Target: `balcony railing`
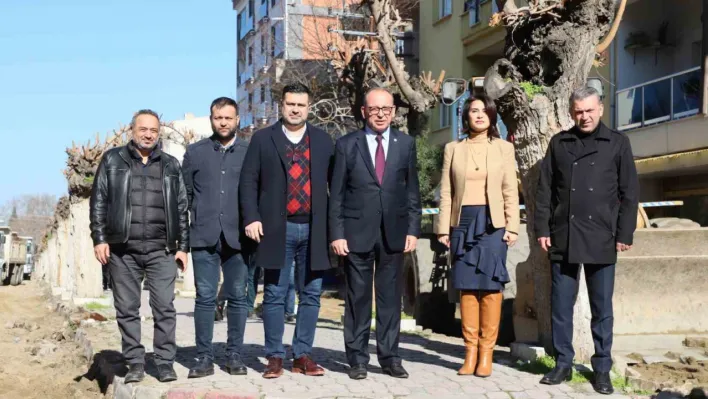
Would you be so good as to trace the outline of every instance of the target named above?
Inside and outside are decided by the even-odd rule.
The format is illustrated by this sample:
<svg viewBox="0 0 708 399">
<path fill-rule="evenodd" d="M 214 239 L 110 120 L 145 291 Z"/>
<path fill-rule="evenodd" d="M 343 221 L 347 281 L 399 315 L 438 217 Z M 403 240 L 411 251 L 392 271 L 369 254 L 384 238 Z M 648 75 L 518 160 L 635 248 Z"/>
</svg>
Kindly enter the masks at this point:
<svg viewBox="0 0 708 399">
<path fill-rule="evenodd" d="M 617 130 L 624 131 L 688 117 L 697 114 L 701 105 L 701 68 L 697 67 L 625 89 L 617 91 Z"/>
</svg>

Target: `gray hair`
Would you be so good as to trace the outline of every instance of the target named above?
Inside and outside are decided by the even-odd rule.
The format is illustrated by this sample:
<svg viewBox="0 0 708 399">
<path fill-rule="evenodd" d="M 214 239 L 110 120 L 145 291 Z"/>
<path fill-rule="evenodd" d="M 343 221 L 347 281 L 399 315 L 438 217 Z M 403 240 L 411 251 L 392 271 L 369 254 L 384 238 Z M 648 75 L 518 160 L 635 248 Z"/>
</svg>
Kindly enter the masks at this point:
<svg viewBox="0 0 708 399">
<path fill-rule="evenodd" d="M 130 123 L 130 128 L 133 129 L 135 125 L 137 118 L 142 115 L 149 115 L 155 117 L 158 121 L 158 123 L 162 123 L 159 115 L 154 111 L 150 109 L 142 109 L 138 111 L 133 115 L 133 116 Z"/>
<path fill-rule="evenodd" d="M 374 92 L 379 92 L 388 93 L 391 97 L 392 98 L 394 97 L 392 92 L 388 88 L 382 87 L 374 87 L 367 90 L 364 96 L 364 104 L 366 107 L 367 103 L 367 99 L 369 95 L 370 94 Z"/>
<path fill-rule="evenodd" d="M 585 86 L 577 89 L 573 91 L 570 97 L 570 105 L 577 101 L 581 101 L 593 96 L 597 97 L 598 101 L 602 101 L 599 93 L 594 87 Z"/>
</svg>

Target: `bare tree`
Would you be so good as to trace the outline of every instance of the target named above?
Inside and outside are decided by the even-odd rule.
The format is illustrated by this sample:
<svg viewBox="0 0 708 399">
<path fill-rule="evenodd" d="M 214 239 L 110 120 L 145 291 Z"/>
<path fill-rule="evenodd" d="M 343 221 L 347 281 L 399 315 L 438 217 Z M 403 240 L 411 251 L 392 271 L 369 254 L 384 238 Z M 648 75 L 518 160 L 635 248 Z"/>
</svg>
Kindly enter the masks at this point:
<svg viewBox="0 0 708 399">
<path fill-rule="evenodd" d="M 502 118 L 515 140 L 516 154 L 528 215 L 534 215 L 535 197 L 540 164 L 552 136 L 574 125 L 569 112 L 569 96 L 574 89 L 584 86 L 599 51 L 606 49 L 616 32 L 621 14 L 617 15 L 618 0 L 530 0 L 527 6 L 520 7 L 512 0 L 503 3 L 503 11 L 493 16 L 491 24 L 504 24 L 507 30 L 504 57 L 495 62 L 485 75 L 485 91 L 495 100 Z M 532 267 L 534 303 L 516 303 L 515 312 L 538 320 L 539 339 L 547 349 L 551 349 L 550 302 L 550 268 L 546 256 L 535 243 L 533 218 L 531 217 L 527 226 L 531 244 L 531 254 L 528 263 Z M 585 358 L 592 352 L 587 339 L 580 342 L 585 346 L 578 348 L 578 358 Z M 620 10 L 624 10 L 625 0 L 621 0 Z"/>
<path fill-rule="evenodd" d="M 45 217 L 52 216 L 55 204 L 57 199 L 55 195 L 45 193 L 41 194 L 27 194 L 15 197 L 9 200 L 0 207 L 0 219 L 7 219 L 13 214 L 17 217 Z"/>
</svg>

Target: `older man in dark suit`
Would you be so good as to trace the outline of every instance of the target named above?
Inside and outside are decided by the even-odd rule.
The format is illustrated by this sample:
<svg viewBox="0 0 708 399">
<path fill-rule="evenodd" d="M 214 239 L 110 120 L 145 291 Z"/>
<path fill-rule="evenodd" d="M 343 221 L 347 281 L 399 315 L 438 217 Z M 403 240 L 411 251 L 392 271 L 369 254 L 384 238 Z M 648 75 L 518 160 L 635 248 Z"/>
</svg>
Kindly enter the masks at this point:
<svg viewBox="0 0 708 399">
<path fill-rule="evenodd" d="M 378 360 L 385 373 L 398 378 L 407 378 L 408 374 L 402 365 L 398 351 L 401 309 L 403 254 L 414 250 L 420 231 L 421 213 L 415 142 L 413 138 L 390 127 L 395 111 L 392 94 L 388 90 L 378 88 L 367 92 L 362 112 L 366 120 L 366 128 L 349 134 L 337 140 L 330 196 L 329 223 L 331 245 L 335 253 L 346 258 L 346 282 L 347 286 L 344 331 L 347 359 L 351 367 L 348 375 L 353 379 L 366 379 L 369 359 L 368 346 L 371 317 L 373 279 L 376 289 L 376 328 Z"/>
</svg>

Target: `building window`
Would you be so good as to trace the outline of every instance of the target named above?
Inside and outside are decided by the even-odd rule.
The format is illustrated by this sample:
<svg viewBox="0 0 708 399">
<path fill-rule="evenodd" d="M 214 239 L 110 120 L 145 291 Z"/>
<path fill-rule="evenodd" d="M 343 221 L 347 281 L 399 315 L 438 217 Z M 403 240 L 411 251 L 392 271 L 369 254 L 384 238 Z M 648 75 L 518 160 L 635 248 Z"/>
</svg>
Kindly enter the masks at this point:
<svg viewBox="0 0 708 399">
<path fill-rule="evenodd" d="M 271 44 L 271 56 L 274 57 L 275 55 L 275 48 L 276 28 L 275 26 L 271 26 L 270 32 Z"/>
<path fill-rule="evenodd" d="M 267 0 L 261 0 L 261 4 L 267 4 Z"/>
<path fill-rule="evenodd" d="M 441 19 L 452 14 L 452 0 L 438 0 L 439 15 L 438 19 Z"/>
<path fill-rule="evenodd" d="M 479 13 L 480 7 L 480 0 L 466 0 L 464 4 L 464 10 L 469 13 L 469 25 L 471 26 L 475 25 L 480 22 L 480 17 Z"/>
<path fill-rule="evenodd" d="M 451 125 L 452 111 L 452 107 L 448 105 L 442 104 L 440 104 L 439 113 L 440 111 L 440 129 L 448 127 L 452 126 Z"/>
<path fill-rule="evenodd" d="M 260 89 L 260 102 L 265 104 L 266 96 L 266 90 L 265 86 L 261 86 Z"/>
<path fill-rule="evenodd" d="M 249 0 L 249 17 L 253 17 L 254 8 L 255 8 L 254 0 Z"/>
<path fill-rule="evenodd" d="M 275 5 L 277 2 L 277 0 L 271 0 L 271 6 L 275 6 Z"/>
<path fill-rule="evenodd" d="M 253 109 L 253 93 L 249 93 L 248 96 L 248 110 L 250 113 Z"/>
<path fill-rule="evenodd" d="M 263 34 L 261 35 L 260 46 L 261 46 L 260 53 L 265 55 L 267 43 L 267 38 L 265 34 Z"/>
<path fill-rule="evenodd" d="M 249 46 L 248 51 L 248 55 L 247 57 L 248 61 L 248 65 L 252 65 L 253 63 L 253 46 Z"/>
</svg>

